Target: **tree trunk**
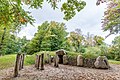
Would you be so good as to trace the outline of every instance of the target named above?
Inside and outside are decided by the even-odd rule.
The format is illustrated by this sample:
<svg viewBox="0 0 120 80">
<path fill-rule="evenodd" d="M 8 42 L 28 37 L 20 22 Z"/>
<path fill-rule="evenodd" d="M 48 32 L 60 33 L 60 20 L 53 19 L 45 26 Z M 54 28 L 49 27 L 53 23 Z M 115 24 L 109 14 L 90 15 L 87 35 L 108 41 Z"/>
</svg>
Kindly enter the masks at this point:
<svg viewBox="0 0 120 80">
<path fill-rule="evenodd" d="M 1 39 L 0 46 L 0 52 L 2 48 L 2 47 L 5 36 L 6 32 L 6 28 L 4 28 L 4 31 Z M 2 55 L 1 51 L 0 53 L 0 55 Z"/>
</svg>

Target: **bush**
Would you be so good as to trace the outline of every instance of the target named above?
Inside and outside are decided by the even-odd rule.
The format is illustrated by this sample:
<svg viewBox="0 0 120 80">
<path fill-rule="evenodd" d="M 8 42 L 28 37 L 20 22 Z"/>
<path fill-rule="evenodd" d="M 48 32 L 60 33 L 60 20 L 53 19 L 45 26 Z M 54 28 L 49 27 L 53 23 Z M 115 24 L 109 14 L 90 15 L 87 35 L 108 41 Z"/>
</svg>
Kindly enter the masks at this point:
<svg viewBox="0 0 120 80">
<path fill-rule="evenodd" d="M 80 54 L 81 53 L 74 52 L 66 51 L 67 55 L 72 56 L 76 56 Z"/>
<path fill-rule="evenodd" d="M 86 52 L 81 54 L 84 56 L 82 57 L 87 58 L 95 58 L 99 56 L 101 52 L 101 50 L 97 47 L 88 47 L 87 49 L 86 47 Z"/>
<path fill-rule="evenodd" d="M 99 46 L 99 47 L 101 51 L 100 55 L 103 56 L 107 56 L 108 52 L 108 46 L 104 45 L 103 45 Z"/>
<path fill-rule="evenodd" d="M 84 58 L 89 58 L 87 59 L 91 58 L 89 59 L 94 59 L 98 57 L 98 55 L 97 54 L 89 53 L 84 53 L 86 54 L 82 54 Z"/>
</svg>

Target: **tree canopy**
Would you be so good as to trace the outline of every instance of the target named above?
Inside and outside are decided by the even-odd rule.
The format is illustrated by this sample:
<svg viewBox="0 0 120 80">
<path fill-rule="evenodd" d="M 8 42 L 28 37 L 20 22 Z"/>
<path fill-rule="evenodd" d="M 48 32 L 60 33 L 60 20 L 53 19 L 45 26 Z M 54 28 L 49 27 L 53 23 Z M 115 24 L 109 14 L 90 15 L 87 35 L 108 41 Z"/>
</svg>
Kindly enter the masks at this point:
<svg viewBox="0 0 120 80">
<path fill-rule="evenodd" d="M 22 27 L 20 26 L 28 23 L 32 24 L 34 22 L 34 18 L 30 15 L 30 12 L 23 10 L 25 9 L 21 6 L 24 4 L 30 6 L 30 8 L 36 8 L 34 9 L 42 8 L 42 7 L 44 3 L 44 1 L 48 2 L 54 10 L 55 9 L 59 7 L 57 7 L 58 3 L 62 0 L 0 0 L 0 27 L 4 26 L 7 27 L 11 27 L 9 28 L 14 29 L 13 31 L 17 29 L 19 29 Z M 103 30 L 106 31 L 110 31 L 110 34 L 119 33 L 120 29 L 120 1 L 118 0 L 108 0 L 108 7 L 106 11 L 105 10 L 105 15 L 103 21 Z M 61 10 L 64 14 L 64 18 L 65 20 L 69 20 L 73 17 L 75 16 L 76 12 L 79 12 L 85 7 L 86 3 L 85 1 L 79 0 L 66 0 L 62 5 Z M 101 3 L 106 2 L 106 0 L 97 0 L 96 6 L 97 5 L 99 5 Z"/>
<path fill-rule="evenodd" d="M 16 29 L 16 28 L 20 28 L 22 24 L 27 24 L 28 22 L 32 24 L 32 22 L 35 20 L 31 17 L 33 16 L 30 16 L 30 12 L 24 10 L 22 6 L 24 4 L 29 5 L 31 9 L 32 8 L 42 8 L 43 3 L 45 0 L 0 0 L 0 28 L 3 25 L 7 27 L 7 25 L 10 27 L 12 27 Z M 61 6 L 61 11 L 63 11 L 65 15 L 64 19 L 68 20 L 75 16 L 76 11 L 78 11 L 78 12 L 83 9 L 86 4 L 84 1 L 78 0 L 80 1 L 76 0 L 67 0 L 67 2 L 63 3 L 62 8 Z M 55 9 L 57 8 L 57 3 L 61 0 L 46 0 L 46 1 L 51 4 L 52 8 Z"/>
<path fill-rule="evenodd" d="M 104 31 L 110 31 L 110 34 L 108 36 L 112 34 L 119 34 L 120 32 L 120 0 L 110 0 L 107 6 L 107 10 L 104 12 L 104 18 L 102 23 L 104 24 L 102 26 Z"/>
</svg>

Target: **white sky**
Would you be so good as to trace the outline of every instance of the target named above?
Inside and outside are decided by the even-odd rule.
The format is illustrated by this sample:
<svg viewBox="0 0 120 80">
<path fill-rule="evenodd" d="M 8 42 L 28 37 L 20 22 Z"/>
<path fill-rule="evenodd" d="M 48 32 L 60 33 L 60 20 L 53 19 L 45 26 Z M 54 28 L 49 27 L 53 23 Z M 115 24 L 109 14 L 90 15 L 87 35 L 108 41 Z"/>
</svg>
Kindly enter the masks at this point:
<svg viewBox="0 0 120 80">
<path fill-rule="evenodd" d="M 36 20 L 34 24 L 36 27 L 34 27 L 30 25 L 26 26 L 28 27 L 23 28 L 21 32 L 20 32 L 18 36 L 21 37 L 25 36 L 28 38 L 26 39 L 31 39 L 35 36 L 34 35 L 36 31 L 37 33 L 37 26 L 42 24 L 43 22 L 48 21 L 64 22 L 66 24 L 67 28 L 67 30 L 68 32 L 73 31 L 77 28 L 81 29 L 83 33 L 83 34 L 87 34 L 87 32 L 90 32 L 90 34 L 99 35 L 103 37 L 104 37 L 109 33 L 107 32 L 103 32 L 101 29 L 101 19 L 103 19 L 104 12 L 106 7 L 106 4 L 101 4 L 100 6 L 96 6 L 96 0 L 84 0 L 87 4 L 84 9 L 80 12 L 76 14 L 77 15 L 70 20 L 68 21 L 63 20 L 63 16 L 64 16 L 62 12 L 61 13 L 60 9 L 54 10 L 51 8 L 50 4 L 44 3 L 43 8 L 41 9 L 28 9 L 27 6 L 23 6 L 26 10 L 31 12 L 31 14 Z M 105 41 L 106 43 L 110 44 L 113 39 L 114 39 L 115 35 L 112 35 L 108 37 Z M 61 6 L 61 3 L 58 5 Z M 61 0 L 63 1 L 65 0 Z"/>
</svg>

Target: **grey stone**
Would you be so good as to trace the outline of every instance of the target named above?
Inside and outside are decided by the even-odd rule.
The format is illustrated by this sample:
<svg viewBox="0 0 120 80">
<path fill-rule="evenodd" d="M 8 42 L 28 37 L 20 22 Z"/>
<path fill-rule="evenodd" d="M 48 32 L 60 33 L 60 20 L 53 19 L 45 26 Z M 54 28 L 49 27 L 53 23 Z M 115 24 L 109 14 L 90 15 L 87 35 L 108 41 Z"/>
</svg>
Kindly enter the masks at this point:
<svg viewBox="0 0 120 80">
<path fill-rule="evenodd" d="M 61 49 L 62 50 L 57 50 L 56 53 L 58 55 L 65 55 L 65 53 L 66 55 L 65 50 Z"/>
<path fill-rule="evenodd" d="M 58 66 L 59 62 L 59 58 L 58 55 L 55 55 L 54 60 L 54 67 L 59 67 L 59 64 Z"/>
<path fill-rule="evenodd" d="M 63 55 L 63 64 L 66 65 L 68 64 L 68 56 L 67 55 Z"/>
<path fill-rule="evenodd" d="M 94 64 L 95 66 L 95 68 L 106 69 L 108 69 L 110 67 L 108 62 L 107 57 L 103 56 L 99 56 L 96 60 Z"/>
<path fill-rule="evenodd" d="M 49 54 L 47 54 L 47 60 L 48 64 L 51 64 L 51 55 Z"/>
<path fill-rule="evenodd" d="M 54 62 L 54 56 L 51 56 L 51 62 Z"/>
<path fill-rule="evenodd" d="M 78 55 L 77 60 L 77 66 L 83 66 L 83 59 L 82 55 Z"/>
</svg>

